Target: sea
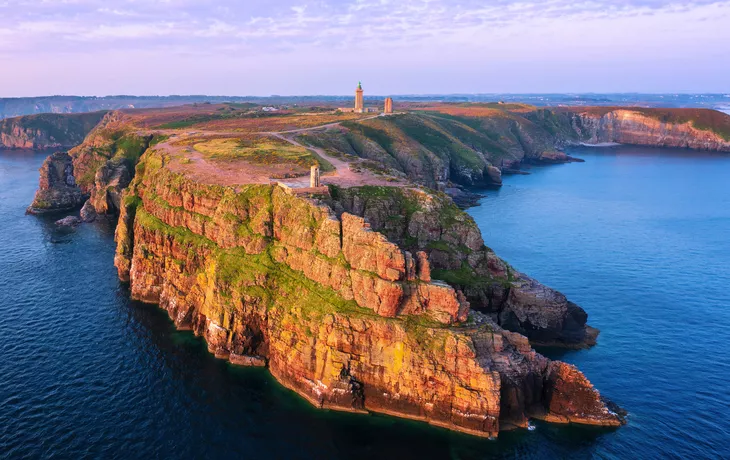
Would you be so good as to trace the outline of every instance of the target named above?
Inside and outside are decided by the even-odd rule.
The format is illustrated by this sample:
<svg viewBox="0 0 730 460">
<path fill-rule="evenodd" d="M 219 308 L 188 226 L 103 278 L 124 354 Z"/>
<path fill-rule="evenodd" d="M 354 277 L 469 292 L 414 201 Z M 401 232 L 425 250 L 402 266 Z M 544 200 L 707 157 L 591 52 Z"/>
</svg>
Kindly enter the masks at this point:
<svg viewBox="0 0 730 460">
<path fill-rule="evenodd" d="M 693 458 L 730 458 L 730 155 L 622 146 L 607 148 L 576 148 L 568 152 L 586 162 L 531 168 L 530 175 L 508 176 L 499 191 L 487 190 L 480 204 L 468 211 L 481 228 L 486 244 L 518 269 L 563 292 L 589 313 L 589 324 L 602 330 L 596 347 L 586 350 L 541 349 L 547 356 L 576 364 L 605 396 L 629 411 L 628 425 L 615 429 L 534 423 L 532 429 L 501 433 L 498 440 L 480 439 L 415 422 L 379 415 L 360 415 L 316 410 L 294 393 L 280 386 L 265 369 L 239 368 L 211 356 L 202 340 L 177 329 L 159 308 L 130 301 L 127 287 L 118 281 L 114 265 L 113 223 L 84 224 L 73 231 L 58 230 L 53 223 L 59 216 L 43 217 L 24 215 L 37 186 L 38 169 L 48 152 L 0 151 L 0 459 L 32 459 L 208 459 L 410 459 Z"/>
</svg>

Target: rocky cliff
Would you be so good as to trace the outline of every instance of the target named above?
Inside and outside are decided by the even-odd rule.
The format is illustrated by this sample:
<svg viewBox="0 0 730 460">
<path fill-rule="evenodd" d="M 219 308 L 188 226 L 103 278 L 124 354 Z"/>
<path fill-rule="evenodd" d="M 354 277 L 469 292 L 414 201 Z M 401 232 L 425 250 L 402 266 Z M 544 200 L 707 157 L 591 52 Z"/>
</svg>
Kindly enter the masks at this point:
<svg viewBox="0 0 730 460">
<path fill-rule="evenodd" d="M 452 109 L 461 109 L 461 106 L 442 106 L 429 111 L 402 114 L 341 124 L 337 129 L 306 133 L 299 136 L 301 142 L 323 149 L 334 154 L 363 159 L 364 167 L 396 176 L 404 176 L 413 181 L 435 189 L 445 189 L 451 183 L 467 186 L 499 186 L 502 182 L 502 172 L 516 168 L 521 163 L 559 163 L 575 160 L 556 149 L 554 136 L 542 127 L 521 115 L 504 110 L 491 110 L 452 114 Z"/>
<path fill-rule="evenodd" d="M 343 196 L 296 196 L 275 185 L 253 185 L 234 188 L 201 184 L 166 168 L 166 156 L 150 148 L 137 169 L 137 174 L 125 195 L 116 237 L 118 246 L 115 262 L 121 279 L 129 281 L 133 298 L 162 306 L 179 328 L 189 328 L 205 338 L 214 355 L 242 365 L 267 365 L 277 379 L 319 407 L 351 411 L 373 411 L 422 420 L 437 425 L 482 436 L 496 436 L 499 430 L 526 426 L 528 417 L 616 427 L 623 421 L 607 407 L 595 390 L 578 370 L 561 362 L 552 362 L 531 349 L 526 337 L 505 330 L 487 316 L 471 311 L 462 292 L 447 283 L 433 281 L 433 258 L 426 251 L 406 252 L 385 234 L 373 230 L 365 219 L 344 209 Z M 428 194 L 418 195 L 413 200 L 428 200 Z"/>
<path fill-rule="evenodd" d="M 74 176 L 74 170 L 71 157 L 65 152 L 56 152 L 47 158 L 40 169 L 39 188 L 36 193 L 34 199 L 27 212 L 33 214 L 67 211 L 81 207 L 88 196 L 77 186 Z"/>
<path fill-rule="evenodd" d="M 535 344 L 581 348 L 595 344 L 598 331 L 587 326 L 587 314 L 583 309 L 568 300 L 560 293 L 513 269 L 484 244 L 479 228 L 470 216 L 458 209 L 450 199 L 442 194 L 413 189 L 385 187 L 358 187 L 347 189 L 333 188 L 332 196 L 328 200 L 330 207 L 338 213 L 346 212 L 365 217 L 373 229 L 386 235 L 388 239 L 414 254 L 421 252 L 427 254 L 433 278 L 446 281 L 463 292 L 474 309 L 489 314 L 496 323 L 509 330 L 525 335 Z"/>
<path fill-rule="evenodd" d="M 721 112 L 707 109 L 667 109 L 594 107 L 592 108 L 564 108 L 538 111 L 529 116 L 538 123 L 555 132 L 558 142 L 570 143 L 581 142 L 590 144 L 607 143 L 662 147 L 686 148 L 696 150 L 730 152 L 730 116 Z"/>
<path fill-rule="evenodd" d="M 84 114 L 43 114 L 0 120 L 0 147 L 11 149 L 29 149 L 70 148 L 81 143 L 85 137 L 104 116 L 104 111 Z"/>
<path fill-rule="evenodd" d="M 123 113 L 110 111 L 89 134 L 82 143 L 69 151 L 74 163 L 75 173 L 79 187 L 90 195 L 89 204 L 98 214 L 117 214 L 120 209 L 122 192 L 129 184 L 133 178 L 136 164 L 142 154 L 156 138 L 151 134 L 139 132 L 131 125 Z"/>
<path fill-rule="evenodd" d="M 63 161 L 69 161 L 63 167 L 65 171 L 70 171 L 70 176 L 63 180 L 45 180 L 43 174 L 53 176 L 55 170 L 61 168 L 59 153 L 50 159 L 50 173 L 45 173 L 42 169 L 41 186 L 35 203 L 30 208 L 51 211 L 61 211 L 73 208 L 62 197 L 71 198 L 67 184 L 72 179 L 74 190 L 79 192 L 75 196 L 85 196 L 89 202 L 84 208 L 86 214 L 118 214 L 121 206 L 121 194 L 130 183 L 134 175 L 135 166 L 143 152 L 160 137 L 152 134 L 138 132 L 121 112 L 110 112 L 102 117 L 98 114 L 84 114 L 88 116 L 95 115 L 100 120 L 93 129 L 89 128 L 82 142 L 63 156 Z M 63 115 L 66 119 L 77 115 Z M 39 209 L 38 202 L 43 205 Z"/>
<path fill-rule="evenodd" d="M 560 150 L 570 144 L 611 142 L 638 145 L 688 148 L 698 150 L 730 151 L 730 115 L 707 109 L 659 109 L 596 107 L 539 109 L 524 105 L 468 104 L 436 104 L 421 111 L 344 123 L 334 129 L 306 132 L 298 136 L 301 142 L 323 149 L 333 154 L 362 159 L 363 167 L 395 176 L 402 176 L 431 188 L 445 190 L 451 183 L 466 186 L 500 186 L 502 181 L 501 174 L 513 172 L 527 164 L 553 164 L 577 161 Z"/>
<path fill-rule="evenodd" d="M 207 96 L 202 95 L 178 96 L 121 96 L 51 96 L 8 98 L 0 98 L 0 119 L 36 114 L 47 113 L 63 115 L 112 110 L 139 108 L 170 107 L 196 103 L 217 102 L 233 102 L 246 103 L 257 102 L 268 105 L 272 105 L 271 101 L 266 98 Z"/>
</svg>

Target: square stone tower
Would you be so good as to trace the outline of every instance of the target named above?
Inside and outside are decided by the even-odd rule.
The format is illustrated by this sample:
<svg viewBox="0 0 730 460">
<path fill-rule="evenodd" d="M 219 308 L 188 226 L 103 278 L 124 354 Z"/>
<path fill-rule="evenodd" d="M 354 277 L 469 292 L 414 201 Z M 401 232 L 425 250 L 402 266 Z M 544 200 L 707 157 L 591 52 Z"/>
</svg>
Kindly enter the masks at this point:
<svg viewBox="0 0 730 460">
<path fill-rule="evenodd" d="M 384 106 L 384 113 L 387 114 L 392 114 L 393 112 L 393 99 L 389 97 L 385 99 Z"/>
</svg>

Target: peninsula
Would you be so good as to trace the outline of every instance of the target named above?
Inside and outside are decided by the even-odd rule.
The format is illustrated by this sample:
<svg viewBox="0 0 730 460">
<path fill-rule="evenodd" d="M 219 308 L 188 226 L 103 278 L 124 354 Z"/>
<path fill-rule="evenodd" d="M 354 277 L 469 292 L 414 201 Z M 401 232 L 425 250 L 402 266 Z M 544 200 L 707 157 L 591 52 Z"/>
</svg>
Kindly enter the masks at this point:
<svg viewBox="0 0 730 460">
<path fill-rule="evenodd" d="M 527 426 L 529 419 L 616 427 L 624 423 L 621 410 L 605 400 L 576 367 L 540 356 L 532 345 L 554 345 L 579 348 L 594 345 L 599 332 L 587 325 L 587 313 L 560 293 L 519 272 L 488 249 L 474 221 L 451 200 L 469 186 L 500 185 L 502 173 L 517 172 L 522 165 L 575 161 L 559 149 L 567 144 L 613 142 L 730 151 L 729 117 L 714 111 L 616 108 L 539 109 L 519 104 L 436 104 L 402 107 L 397 101 L 393 114 L 231 104 L 214 104 L 107 112 L 80 145 L 48 159 L 41 172 L 41 187 L 29 212 L 67 210 L 84 205 L 83 217 L 118 216 L 116 265 L 121 280 L 129 282 L 132 298 L 165 308 L 177 327 L 204 337 L 212 354 L 240 365 L 267 366 L 278 381 L 319 407 L 359 412 L 370 411 L 406 417 L 481 436 L 494 437 L 501 430 Z"/>
</svg>

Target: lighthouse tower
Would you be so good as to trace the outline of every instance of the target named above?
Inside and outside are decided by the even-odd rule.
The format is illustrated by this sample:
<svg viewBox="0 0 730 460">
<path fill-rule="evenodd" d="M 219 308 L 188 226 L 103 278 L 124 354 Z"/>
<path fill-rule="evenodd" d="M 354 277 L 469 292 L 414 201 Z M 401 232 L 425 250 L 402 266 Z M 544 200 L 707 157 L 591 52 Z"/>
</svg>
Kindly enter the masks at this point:
<svg viewBox="0 0 730 460">
<path fill-rule="evenodd" d="M 364 111 L 364 102 L 363 91 L 362 86 L 360 81 L 356 90 L 355 102 L 355 106 L 354 111 L 357 113 L 363 113 Z"/>
</svg>

